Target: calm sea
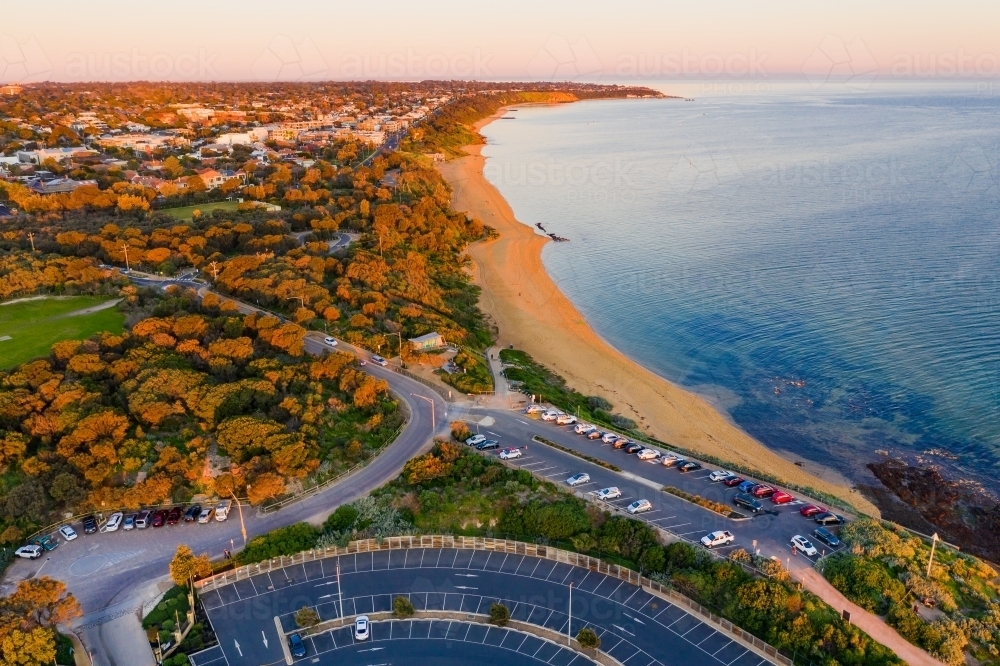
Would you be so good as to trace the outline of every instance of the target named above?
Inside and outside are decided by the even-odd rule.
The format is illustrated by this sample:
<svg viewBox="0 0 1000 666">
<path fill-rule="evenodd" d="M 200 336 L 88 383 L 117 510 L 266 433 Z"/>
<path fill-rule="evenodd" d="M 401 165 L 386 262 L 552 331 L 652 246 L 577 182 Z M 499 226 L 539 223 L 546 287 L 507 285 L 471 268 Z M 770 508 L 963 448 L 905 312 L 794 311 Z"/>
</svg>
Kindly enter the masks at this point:
<svg viewBox="0 0 1000 666">
<path fill-rule="evenodd" d="M 571 240 L 547 245 L 542 258 L 552 277 L 604 338 L 651 370 L 711 398 L 744 429 L 773 448 L 827 464 L 858 481 L 867 475 L 864 465 L 886 451 L 958 466 L 969 474 L 988 476 L 1000 469 L 1000 90 L 889 84 L 854 93 L 787 86 L 777 92 L 676 100 L 593 101 L 561 106 L 520 108 L 486 127 L 487 177 L 501 190 L 520 220 Z"/>
</svg>

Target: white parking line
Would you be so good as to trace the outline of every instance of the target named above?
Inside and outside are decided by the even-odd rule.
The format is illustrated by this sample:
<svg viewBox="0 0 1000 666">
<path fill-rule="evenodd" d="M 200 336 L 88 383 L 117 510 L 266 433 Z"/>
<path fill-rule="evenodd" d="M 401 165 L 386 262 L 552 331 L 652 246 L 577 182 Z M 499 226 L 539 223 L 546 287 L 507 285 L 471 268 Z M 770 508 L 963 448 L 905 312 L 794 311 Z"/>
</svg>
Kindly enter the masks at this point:
<svg viewBox="0 0 1000 666">
<path fill-rule="evenodd" d="M 674 519 L 678 516 L 670 516 L 668 517 L 658 518 L 651 521 L 651 522 L 655 522 L 669 520 Z"/>
<path fill-rule="evenodd" d="M 681 524 L 664 527 L 663 529 L 669 529 L 667 530 L 673 529 L 679 527 L 690 525 L 690 523 L 681 523 Z"/>
</svg>

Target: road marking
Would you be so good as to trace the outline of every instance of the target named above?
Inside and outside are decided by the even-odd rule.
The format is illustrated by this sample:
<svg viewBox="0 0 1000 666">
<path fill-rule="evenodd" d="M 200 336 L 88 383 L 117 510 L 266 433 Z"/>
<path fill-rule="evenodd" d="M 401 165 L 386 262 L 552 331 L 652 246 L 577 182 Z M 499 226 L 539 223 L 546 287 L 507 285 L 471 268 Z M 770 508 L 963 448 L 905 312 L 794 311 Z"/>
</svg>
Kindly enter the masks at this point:
<svg viewBox="0 0 1000 666">
<path fill-rule="evenodd" d="M 499 438 L 502 436 L 491 431 L 487 431 L 487 433 Z"/>
<path fill-rule="evenodd" d="M 642 625 L 646 624 L 640 620 L 636 617 L 628 616 L 627 614 L 623 613 L 624 616 Z"/>
<path fill-rule="evenodd" d="M 456 589 L 467 590 L 478 590 L 478 588 L 477 587 L 459 586 L 455 586 Z"/>
<path fill-rule="evenodd" d="M 260 632 L 262 633 L 262 637 L 265 648 L 266 650 L 268 647 L 268 642 L 265 634 L 263 630 Z"/>
<path fill-rule="evenodd" d="M 479 576 L 475 574 L 455 574 L 455 576 L 461 577 L 476 578 Z"/>
<path fill-rule="evenodd" d="M 243 657 L 243 656 L 239 643 L 234 639 L 235 648 L 238 652 L 241 658 Z"/>
<path fill-rule="evenodd" d="M 372 652 L 382 650 L 386 648 L 380 647 L 372 647 L 374 648 L 369 648 L 360 650 L 358 651 L 359 653 L 364 652 Z"/>
<path fill-rule="evenodd" d="M 613 626 L 617 629 L 634 637 L 636 635 L 635 634 L 629 631 L 618 625 L 613 624 L 612 626 Z"/>
<path fill-rule="evenodd" d="M 663 529 L 672 529 L 683 526 L 690 525 L 690 523 L 681 523 L 681 524 L 664 527 Z"/>
<path fill-rule="evenodd" d="M 673 519 L 674 519 L 678 516 L 668 516 L 670 517 L 666 517 L 654 519 L 649 522 L 655 522 Z"/>
</svg>

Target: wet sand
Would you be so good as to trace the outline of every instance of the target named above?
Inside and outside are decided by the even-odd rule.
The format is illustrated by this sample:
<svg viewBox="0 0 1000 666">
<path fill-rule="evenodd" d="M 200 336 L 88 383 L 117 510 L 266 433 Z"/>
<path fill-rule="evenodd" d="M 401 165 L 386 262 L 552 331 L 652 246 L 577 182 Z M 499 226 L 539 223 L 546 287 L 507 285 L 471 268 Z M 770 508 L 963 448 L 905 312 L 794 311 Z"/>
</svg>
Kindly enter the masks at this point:
<svg viewBox="0 0 1000 666">
<path fill-rule="evenodd" d="M 774 474 L 794 484 L 812 487 L 836 495 L 869 515 L 880 516 L 877 508 L 833 473 L 807 472 L 752 438 L 700 396 L 675 385 L 637 364 L 599 337 L 576 308 L 548 276 L 541 259 L 541 249 L 550 240 L 517 220 L 508 204 L 483 175 L 482 145 L 466 146 L 469 156 L 448 161 L 438 167 L 453 189 L 452 205 L 499 231 L 499 238 L 474 244 L 468 250 L 474 261 L 474 280 L 483 289 L 480 306 L 499 329 L 498 346 L 514 345 L 564 377 L 570 386 L 587 395 L 603 395 L 615 405 L 615 410 L 639 422 L 643 430 L 660 440 Z M 502 110 L 477 124 L 477 130 L 506 112 Z"/>
</svg>

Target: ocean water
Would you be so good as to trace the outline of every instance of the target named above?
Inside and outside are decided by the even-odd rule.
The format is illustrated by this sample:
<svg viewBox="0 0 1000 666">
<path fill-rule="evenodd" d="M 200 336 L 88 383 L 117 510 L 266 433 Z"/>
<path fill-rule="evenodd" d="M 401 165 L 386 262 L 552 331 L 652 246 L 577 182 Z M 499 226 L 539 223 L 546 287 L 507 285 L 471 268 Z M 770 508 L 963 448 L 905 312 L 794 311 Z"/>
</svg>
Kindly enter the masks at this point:
<svg viewBox="0 0 1000 666">
<path fill-rule="evenodd" d="M 677 100 L 592 101 L 551 107 L 522 107 L 486 127 L 486 176 L 499 188 L 520 220 L 571 240 L 547 245 L 542 258 L 550 274 L 601 336 L 648 368 L 711 399 L 748 432 L 772 448 L 831 466 L 856 481 L 871 478 L 863 465 L 886 453 L 953 466 L 960 474 L 987 478 L 1000 470 L 1000 95 L 970 86 L 886 85 L 855 93 L 788 86 L 778 91 Z"/>
</svg>

